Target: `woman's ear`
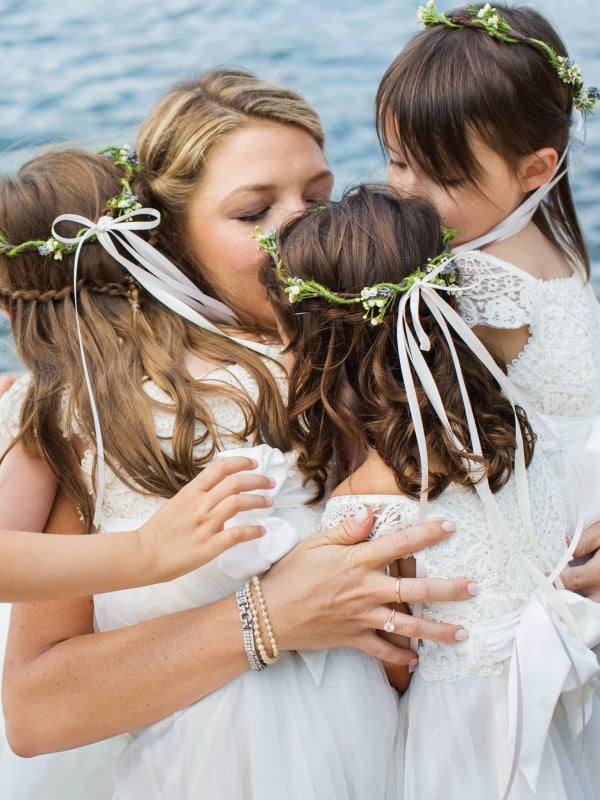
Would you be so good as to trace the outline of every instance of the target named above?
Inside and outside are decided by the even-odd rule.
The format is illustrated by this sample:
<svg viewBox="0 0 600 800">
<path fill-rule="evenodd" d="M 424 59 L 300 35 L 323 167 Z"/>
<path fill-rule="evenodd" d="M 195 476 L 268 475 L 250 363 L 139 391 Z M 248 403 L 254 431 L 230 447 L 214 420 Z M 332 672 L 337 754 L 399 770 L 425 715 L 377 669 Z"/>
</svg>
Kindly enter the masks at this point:
<svg viewBox="0 0 600 800">
<path fill-rule="evenodd" d="M 518 175 L 522 191 L 529 193 L 551 179 L 559 159 L 557 151 L 553 148 L 547 147 L 535 151 L 529 155 L 522 158 L 519 166 Z"/>
</svg>

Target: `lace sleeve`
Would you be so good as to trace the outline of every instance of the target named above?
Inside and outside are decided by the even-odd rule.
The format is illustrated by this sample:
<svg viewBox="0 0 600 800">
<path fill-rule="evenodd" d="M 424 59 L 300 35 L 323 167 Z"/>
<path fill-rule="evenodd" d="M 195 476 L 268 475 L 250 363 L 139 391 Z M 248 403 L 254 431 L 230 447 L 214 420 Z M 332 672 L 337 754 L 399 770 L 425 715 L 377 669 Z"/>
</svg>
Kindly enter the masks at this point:
<svg viewBox="0 0 600 800">
<path fill-rule="evenodd" d="M 529 324 L 532 313 L 532 300 L 535 283 L 535 278 L 510 264 L 480 251 L 468 251 L 461 254 L 457 261 L 462 292 L 458 300 L 460 314 L 470 327 L 484 325 L 495 328 L 516 329 Z"/>
<path fill-rule="evenodd" d="M 4 394 L 0 399 L 0 438 L 6 445 L 17 436 L 20 428 L 20 417 L 22 405 L 30 382 L 30 374 L 25 374 L 18 379 Z"/>
<path fill-rule="evenodd" d="M 376 495 L 338 495 L 330 498 L 327 502 L 321 521 L 320 530 L 326 530 L 339 524 L 356 513 L 361 506 L 365 505 L 371 508 L 375 517 L 373 527 L 368 539 L 392 533 L 400 529 L 416 524 L 418 513 L 418 503 L 412 499 L 402 495 L 383 498 Z"/>
</svg>

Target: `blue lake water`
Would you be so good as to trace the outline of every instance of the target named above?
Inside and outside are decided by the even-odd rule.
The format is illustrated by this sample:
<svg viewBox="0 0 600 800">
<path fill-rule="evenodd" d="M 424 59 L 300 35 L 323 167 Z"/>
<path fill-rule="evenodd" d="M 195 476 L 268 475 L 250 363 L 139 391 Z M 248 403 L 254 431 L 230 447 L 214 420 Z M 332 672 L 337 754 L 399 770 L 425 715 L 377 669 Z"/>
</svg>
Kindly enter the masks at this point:
<svg viewBox="0 0 600 800">
<path fill-rule="evenodd" d="M 375 179 L 383 176 L 383 160 L 373 132 L 373 100 L 378 81 L 389 63 L 408 39 L 417 32 L 416 3 L 399 0 L 366 3 L 362 0 L 330 0 L 326 3 L 291 0 L 238 2 L 173 0 L 152 3 L 145 0 L 94 3 L 77 0 L 0 0 L 0 51 L 4 88 L 0 94 L 0 173 L 9 173 L 43 144 L 75 140 L 89 146 L 133 141 L 137 124 L 170 84 L 218 64 L 244 67 L 297 89 L 320 111 L 328 136 L 327 152 L 336 177 L 336 191 L 360 179 Z M 600 26 L 600 5 L 594 0 L 549 0 L 531 4 L 544 11 L 562 34 L 587 83 L 600 85 L 600 52 L 597 45 Z M 572 172 L 575 197 L 594 261 L 594 284 L 600 293 L 600 222 L 597 211 L 600 174 L 600 112 L 588 122 L 586 147 L 573 160 Z M 6 325 L 0 329 L 0 370 L 15 366 Z"/>
</svg>

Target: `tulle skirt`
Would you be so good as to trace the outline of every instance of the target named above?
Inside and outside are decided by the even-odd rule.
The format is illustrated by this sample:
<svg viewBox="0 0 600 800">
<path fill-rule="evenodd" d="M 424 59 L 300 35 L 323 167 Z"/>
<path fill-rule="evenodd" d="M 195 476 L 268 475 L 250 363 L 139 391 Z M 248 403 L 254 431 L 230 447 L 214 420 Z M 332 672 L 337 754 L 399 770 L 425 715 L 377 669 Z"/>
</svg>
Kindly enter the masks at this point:
<svg viewBox="0 0 600 800">
<path fill-rule="evenodd" d="M 397 800 L 398 792 L 393 748 L 398 716 L 398 695 L 389 685 L 379 662 L 355 650 L 338 648 L 328 652 L 321 677 L 313 674 L 299 653 L 284 653 L 278 663 L 259 673 L 247 673 L 189 707 L 135 734 L 119 759 L 115 777 L 115 800 L 304 800 Z"/>
<path fill-rule="evenodd" d="M 403 777 L 397 800 L 502 800 L 509 781 L 513 759 L 512 743 L 508 734 L 507 666 L 503 673 L 495 677 L 470 677 L 452 681 L 423 681 L 416 672 L 408 692 L 401 698 L 397 767 Z M 573 743 L 569 734 L 564 713 L 560 704 L 556 707 L 543 752 L 536 789 L 532 790 L 522 774 L 518 770 L 508 800 L 597 800 L 600 796 L 600 705 L 596 694 L 593 713 L 582 738 Z"/>
</svg>

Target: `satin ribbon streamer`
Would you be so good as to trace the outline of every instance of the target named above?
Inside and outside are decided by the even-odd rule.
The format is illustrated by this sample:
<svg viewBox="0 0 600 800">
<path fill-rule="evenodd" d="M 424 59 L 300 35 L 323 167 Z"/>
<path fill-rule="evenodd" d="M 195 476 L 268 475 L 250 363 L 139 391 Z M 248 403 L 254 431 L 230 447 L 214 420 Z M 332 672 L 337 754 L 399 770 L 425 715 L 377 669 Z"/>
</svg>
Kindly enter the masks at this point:
<svg viewBox="0 0 600 800">
<path fill-rule="evenodd" d="M 419 522 L 427 517 L 428 461 L 426 438 L 415 386 L 415 375 L 439 419 L 459 450 L 465 450 L 467 445 L 474 454 L 483 455 L 473 410 L 451 332 L 461 338 L 494 378 L 512 406 L 515 420 L 515 486 L 522 522 L 531 553 L 541 556 L 532 523 L 522 435 L 516 408 L 517 403 L 533 418 L 540 418 L 528 400 L 509 380 L 474 333 L 451 306 L 440 296 L 440 292 L 456 292 L 462 288 L 433 282 L 439 273 L 448 268 L 448 261 L 413 284 L 398 303 L 397 340 L 399 360 L 417 443 L 421 468 Z M 598 671 L 597 661 L 586 645 L 600 640 L 600 613 L 590 622 L 586 619 L 586 637 L 581 633 L 579 622 L 572 610 L 572 592 L 558 591 L 552 584 L 568 561 L 574 547 L 573 542 L 548 579 L 530 557 L 522 556 L 536 587 L 531 599 L 516 619 L 509 686 L 510 732 L 514 738 L 513 761 L 505 796 L 507 798 L 519 767 L 534 789 L 546 735 L 531 738 L 537 719 L 547 720 L 546 732 L 559 696 L 571 698 L 570 730 L 576 736 L 582 731 L 589 716 L 589 685 Z M 420 302 L 426 306 L 437 322 L 450 351 L 461 396 L 470 442 L 462 444 L 453 432 L 435 381 L 422 353 L 430 350 L 431 343 L 419 318 Z M 508 528 L 485 474 L 478 465 L 465 459 L 465 465 L 471 474 L 474 488 L 481 500 L 488 518 L 498 565 L 502 569 L 499 545 L 501 536 L 520 548 L 520 543 Z M 544 691 L 537 685 L 545 682 L 546 670 L 556 656 L 557 673 Z M 536 627 L 543 651 L 531 650 L 531 632 Z M 532 694 L 534 704 L 542 701 L 545 706 L 532 714 L 528 696 L 533 687 L 538 687 Z M 417 554 L 417 575 L 423 575 L 422 555 Z M 578 706 L 581 711 L 581 723 L 573 723 L 573 714 Z M 413 610 L 420 615 L 420 607 Z"/>
<path fill-rule="evenodd" d="M 82 246 L 94 237 L 107 253 L 126 269 L 134 279 L 159 301 L 176 313 L 207 331 L 232 340 L 258 353 L 277 359 L 278 354 L 276 349 L 258 342 L 233 336 L 222 330 L 211 322 L 209 318 L 230 325 L 238 325 L 233 313 L 225 304 L 206 295 L 172 263 L 151 245 L 134 232 L 141 230 L 152 230 L 160 224 L 160 212 L 149 207 L 130 211 L 119 217 L 103 216 L 96 222 L 75 214 L 62 214 L 55 219 L 52 228 L 52 234 L 55 239 L 66 244 L 76 245 L 73 274 L 74 299 L 77 333 L 85 381 L 90 403 L 96 439 L 97 457 L 97 492 L 93 524 L 96 528 L 100 522 L 104 490 L 104 476 L 105 472 L 104 449 L 98 412 L 93 393 L 83 342 L 80 323 L 77 285 L 79 260 Z M 62 222 L 73 222 L 82 228 L 75 237 L 63 237 L 55 228 Z M 128 258 L 123 251 L 135 259 Z"/>
</svg>

